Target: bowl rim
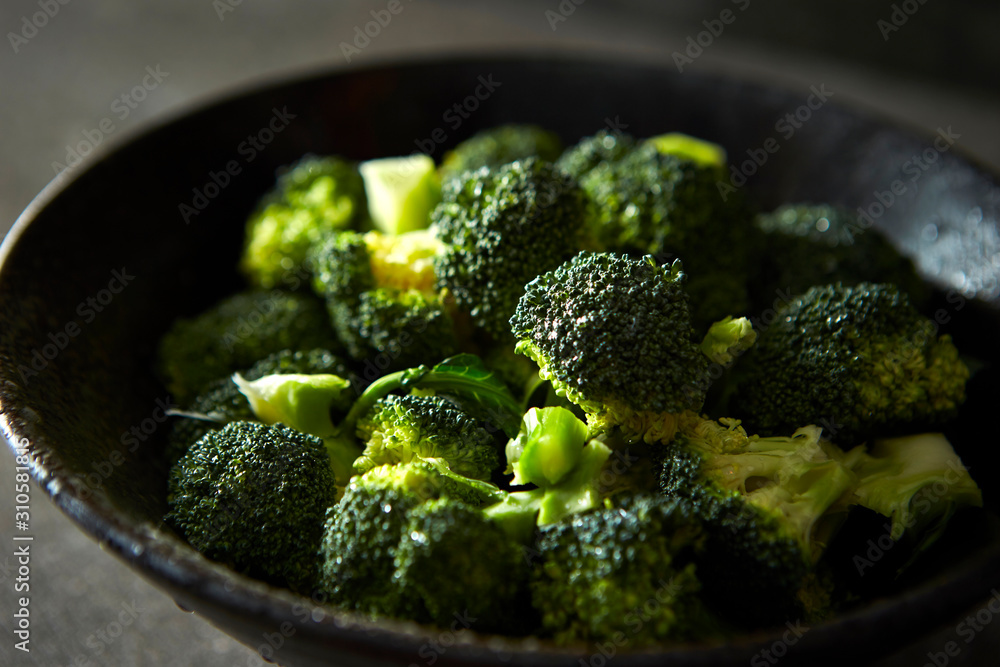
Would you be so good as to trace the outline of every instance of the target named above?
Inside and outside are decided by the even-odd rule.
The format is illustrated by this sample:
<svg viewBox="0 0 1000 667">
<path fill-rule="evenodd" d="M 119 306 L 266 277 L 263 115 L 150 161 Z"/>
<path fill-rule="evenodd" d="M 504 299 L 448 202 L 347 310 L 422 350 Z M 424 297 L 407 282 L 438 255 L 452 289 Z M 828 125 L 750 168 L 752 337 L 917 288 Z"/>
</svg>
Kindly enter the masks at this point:
<svg viewBox="0 0 1000 667">
<path fill-rule="evenodd" d="M 311 600 L 238 573 L 205 558 L 180 538 L 147 524 L 136 524 L 123 519 L 109 502 L 100 500 L 98 493 L 84 498 L 79 484 L 64 468 L 59 456 L 22 416 L 29 407 L 8 401 L 0 391 L 0 430 L 16 455 L 19 442 L 26 443 L 30 474 L 52 502 L 85 533 L 162 588 L 184 609 L 188 604 L 251 616 L 276 627 L 290 621 L 306 637 L 398 657 L 401 652 L 413 655 L 440 631 L 428 626 L 387 619 L 374 620 L 315 601 L 308 620 L 300 621 L 295 610 Z M 357 76 L 400 67 L 422 68 L 461 61 L 528 65 L 540 61 L 556 64 L 609 64 L 619 67 L 641 67 L 672 76 L 675 72 L 643 51 L 557 48 L 483 50 L 471 55 L 463 49 L 414 55 L 376 54 L 360 65 L 308 66 L 252 78 L 192 100 L 129 131 L 83 158 L 80 164 L 55 176 L 26 206 L 0 244 L 0 290 L 11 254 L 30 224 L 80 178 L 137 141 L 166 130 L 178 122 L 263 91 L 296 86 L 345 75 Z M 960 573 L 942 572 L 896 596 L 877 599 L 811 628 L 809 642 L 821 652 L 847 630 L 855 637 L 873 633 L 872 627 L 891 627 L 898 633 L 910 626 L 929 628 L 947 620 L 1000 587 L 1000 543 L 973 552 L 955 567 Z M 460 639 L 452 650 L 440 656 L 443 665 L 454 659 L 506 663 L 505 655 L 515 655 L 522 665 L 578 664 L 577 659 L 594 654 L 592 643 L 560 648 L 545 640 L 493 636 L 472 632 Z M 718 641 L 676 644 L 619 654 L 617 661 L 634 666 L 660 664 L 664 658 L 675 658 L 686 664 L 712 664 L 718 658 L 749 655 L 779 638 L 783 628 L 771 628 Z M 849 99 L 831 104 L 877 126 L 914 137 L 932 136 L 930 132 L 906 124 Z M 733 83 L 769 92 L 790 93 L 787 83 L 765 83 L 745 74 L 733 77 L 718 72 L 688 73 L 684 77 Z M 1000 177 L 991 165 L 955 146 L 957 158 L 998 184 Z M 893 620 L 881 625 L 872 622 L 885 617 Z M 982 596 L 962 591 L 981 588 Z"/>
</svg>

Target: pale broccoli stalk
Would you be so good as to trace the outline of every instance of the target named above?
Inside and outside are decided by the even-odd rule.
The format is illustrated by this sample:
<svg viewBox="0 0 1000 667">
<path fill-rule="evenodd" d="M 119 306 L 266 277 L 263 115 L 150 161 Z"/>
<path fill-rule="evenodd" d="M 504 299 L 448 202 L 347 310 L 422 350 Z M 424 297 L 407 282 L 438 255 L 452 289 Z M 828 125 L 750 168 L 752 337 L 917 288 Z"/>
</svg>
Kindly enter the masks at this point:
<svg viewBox="0 0 1000 667">
<path fill-rule="evenodd" d="M 906 534 L 916 540 L 915 555 L 929 547 L 943 532 L 950 517 L 961 507 L 982 507 L 982 494 L 946 438 L 940 433 L 921 434 L 874 441 L 868 453 L 859 447 L 847 454 L 854 459 L 853 469 L 860 479 L 852 497 L 855 503 L 875 511 L 891 519 L 890 537 L 896 542 Z"/>
<path fill-rule="evenodd" d="M 426 228 L 429 224 L 431 211 L 441 199 L 440 182 L 433 159 L 421 153 L 409 156 L 375 159 L 360 164 L 358 168 L 362 177 L 368 202 L 368 208 L 373 224 L 384 234 L 394 235 Z"/>
<path fill-rule="evenodd" d="M 644 142 L 653 146 L 659 154 L 670 155 L 689 160 L 700 165 L 708 166 L 725 167 L 727 163 L 727 155 L 725 149 L 716 144 L 689 136 L 682 133 L 668 133 L 649 138 Z"/>
</svg>

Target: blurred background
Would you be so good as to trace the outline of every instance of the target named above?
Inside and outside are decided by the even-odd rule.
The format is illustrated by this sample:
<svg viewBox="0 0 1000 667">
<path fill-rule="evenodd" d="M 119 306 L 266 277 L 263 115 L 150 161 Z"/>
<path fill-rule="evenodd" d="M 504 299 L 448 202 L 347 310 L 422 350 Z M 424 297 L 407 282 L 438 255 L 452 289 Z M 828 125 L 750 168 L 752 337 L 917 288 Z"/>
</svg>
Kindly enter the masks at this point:
<svg viewBox="0 0 1000 667">
<path fill-rule="evenodd" d="M 722 73 L 790 88 L 824 84 L 839 103 L 867 109 L 928 133 L 951 126 L 959 149 L 998 170 L 1000 158 L 1000 4 L 992 0 L 843 0 L 837 3 L 751 0 L 529 0 L 498 2 L 471 0 L 403 0 L 404 11 L 360 52 L 343 47 L 387 0 L 174 0 L 158 3 L 140 0 L 3 0 L 0 10 L 0 176 L 0 236 L 55 174 L 94 144 L 98 152 L 111 149 L 148 126 L 255 83 L 325 69 L 372 66 L 389 59 L 507 50 L 604 53 L 609 58 L 626 56 L 698 73 Z M 10 630 L 15 558 L 11 556 L 13 458 L 0 455 L 0 665 L 259 665 L 261 657 L 175 605 L 79 531 L 36 488 L 31 504 L 36 537 L 32 576 L 32 653 L 15 651 Z M 949 665 L 994 665 L 1000 650 L 1000 622 L 988 627 L 956 656 L 947 656 Z M 926 664 L 956 633 L 952 624 L 879 664 L 885 666 Z M 721 12 L 728 9 L 735 18 L 719 30 Z"/>
</svg>

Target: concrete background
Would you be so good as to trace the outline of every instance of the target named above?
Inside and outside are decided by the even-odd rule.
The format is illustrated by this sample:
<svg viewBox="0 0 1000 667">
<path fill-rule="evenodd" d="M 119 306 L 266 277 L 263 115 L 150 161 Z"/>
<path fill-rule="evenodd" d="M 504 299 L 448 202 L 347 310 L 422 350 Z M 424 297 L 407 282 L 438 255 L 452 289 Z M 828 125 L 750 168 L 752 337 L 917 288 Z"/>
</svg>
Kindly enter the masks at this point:
<svg viewBox="0 0 1000 667">
<path fill-rule="evenodd" d="M 405 1 L 405 12 L 349 64 L 358 65 L 415 54 L 525 47 L 599 49 L 639 54 L 666 62 L 725 7 L 747 7 L 690 67 L 691 71 L 721 72 L 790 87 L 823 82 L 838 93 L 839 101 L 871 108 L 913 126 L 929 129 L 950 125 L 961 134 L 958 147 L 1000 168 L 1000 59 L 995 32 L 1000 23 L 1000 9 L 995 2 L 920 3 L 896 31 L 884 27 L 894 12 L 890 2 L 795 3 L 754 0 L 659 2 L 644 0 L 581 3 L 566 20 L 551 25 L 545 11 L 559 11 L 559 0 L 512 2 Z M 53 163 L 65 163 L 69 147 L 98 132 L 104 148 L 115 146 L 153 120 L 173 116 L 190 105 L 254 81 L 317 68 L 348 66 L 340 48 L 385 0 L 334 2 L 322 0 L 176 0 L 160 3 L 139 0 L 41 1 L 53 12 L 35 32 L 25 27 L 40 10 L 39 0 L 4 0 L 0 13 L 0 139 L 0 236 L 55 172 Z M 80 532 L 36 488 L 32 494 L 31 521 L 36 540 L 32 574 L 33 631 L 30 655 L 14 650 L 11 632 L 13 593 L 13 457 L 0 453 L 0 665 L 257 665 L 260 657 L 196 617 L 186 613 Z M 1000 623 L 989 627 L 948 664 L 994 664 L 1000 642 Z M 951 625 L 881 664 L 921 665 L 956 634 Z M 165 74 L 132 109 L 121 96 L 143 82 L 148 67 Z"/>
</svg>

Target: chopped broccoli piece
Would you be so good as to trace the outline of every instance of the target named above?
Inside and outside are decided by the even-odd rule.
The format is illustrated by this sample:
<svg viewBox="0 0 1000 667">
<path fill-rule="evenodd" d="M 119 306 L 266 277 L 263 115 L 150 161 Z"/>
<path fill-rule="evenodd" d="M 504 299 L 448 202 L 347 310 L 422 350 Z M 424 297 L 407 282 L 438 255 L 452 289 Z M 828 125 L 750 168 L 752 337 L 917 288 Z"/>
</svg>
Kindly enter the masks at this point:
<svg viewBox="0 0 1000 667">
<path fill-rule="evenodd" d="M 578 180 L 602 163 L 608 163 L 615 162 L 621 159 L 635 147 L 635 139 L 630 135 L 624 133 L 601 130 L 594 135 L 583 139 L 575 145 L 565 150 L 556 163 L 556 165 Z"/>
<path fill-rule="evenodd" d="M 483 424 L 448 400 L 440 396 L 390 395 L 379 400 L 357 424 L 358 437 L 366 444 L 363 454 L 354 464 L 355 471 L 362 473 L 383 464 L 405 463 L 414 459 L 435 458 L 443 459 L 451 471 L 464 476 L 487 481 L 499 466 L 499 456 L 494 436 Z"/>
<path fill-rule="evenodd" d="M 948 335 L 937 336 L 937 325 L 914 310 L 907 297 L 893 285 L 861 283 L 855 286 L 832 285 L 812 288 L 780 309 L 773 323 L 762 331 L 755 346 L 736 369 L 739 376 L 734 399 L 735 412 L 757 431 L 767 434 L 789 433 L 797 424 L 812 423 L 824 425 L 830 438 L 843 445 L 854 445 L 873 436 L 899 434 L 901 429 L 938 425 L 954 415 L 965 396 L 965 383 L 970 374 Z"/>
<path fill-rule="evenodd" d="M 326 348 L 336 352 L 340 345 L 321 302 L 307 294 L 272 290 L 245 292 L 226 298 L 195 318 L 177 320 L 161 340 L 158 351 L 158 369 L 174 399 L 183 405 L 202 392 L 212 382 L 248 367 L 267 356 L 288 349 Z"/>
<path fill-rule="evenodd" d="M 484 167 L 496 168 L 514 161 L 535 157 L 548 161 L 553 161 L 558 158 L 562 149 L 562 143 L 558 136 L 537 126 L 509 124 L 500 126 L 480 132 L 459 144 L 452 150 L 445 154 L 440 170 L 445 178 L 459 175 L 464 172 L 477 170 Z"/>
<path fill-rule="evenodd" d="M 726 367 L 731 366 L 737 357 L 752 347 L 758 336 L 753 329 L 750 321 L 746 318 L 733 319 L 730 315 L 712 325 L 701 344 L 701 350 L 711 361 Z"/>
<path fill-rule="evenodd" d="M 862 452 L 852 467 L 860 479 L 853 492 L 853 502 L 891 518 L 890 538 L 897 542 L 906 534 L 916 546 L 912 551 L 916 554 L 930 546 L 941 534 L 953 513 L 964 506 L 982 507 L 982 494 L 946 438 L 940 432 L 876 440 L 867 452 Z"/>
<path fill-rule="evenodd" d="M 430 223 L 429 213 L 440 199 L 440 184 L 433 160 L 422 153 L 409 156 L 377 159 L 361 163 L 358 168 L 362 176 L 367 197 L 369 210 L 374 226 L 384 234 L 394 235 L 426 228 Z"/>
<path fill-rule="evenodd" d="M 722 420 L 718 423 L 708 420 L 686 423 L 663 453 L 661 490 L 666 496 L 691 499 L 706 528 L 706 550 L 698 562 L 705 598 L 717 613 L 747 626 L 779 622 L 796 612 L 799 591 L 846 514 L 846 505 L 842 500 L 856 482 L 856 476 L 838 460 L 837 450 L 820 439 L 821 429 L 811 426 L 798 429 L 793 436 L 764 438 L 748 436 L 737 420 Z"/>
<path fill-rule="evenodd" d="M 212 429 L 219 428 L 228 422 L 240 420 L 253 421 L 258 419 L 246 399 L 230 376 L 214 381 L 201 393 L 185 406 L 187 413 L 209 416 L 213 421 L 183 417 L 176 419 L 172 426 L 165 455 L 168 464 L 172 466 L 191 445 Z M 283 373 L 328 373 L 348 378 L 350 371 L 342 359 L 324 348 L 304 351 L 283 350 L 259 361 L 240 373 L 248 380 L 255 380 L 268 375 Z M 352 389 L 358 392 L 362 391 L 363 387 L 357 386 Z"/>
<path fill-rule="evenodd" d="M 307 592 L 314 582 L 316 566 L 315 554 L 319 546 L 325 510 L 335 501 L 334 477 L 322 441 L 280 424 L 272 426 L 238 420 L 209 433 L 193 445 L 170 471 L 167 521 L 204 555 L 252 576 Z"/>
<path fill-rule="evenodd" d="M 452 318 L 442 294 L 435 290 L 434 259 L 441 250 L 441 245 L 426 229 L 393 236 L 372 232 L 364 234 L 345 232 L 332 237 L 311 251 L 310 260 L 314 272 L 313 291 L 325 298 L 334 327 L 355 360 L 377 358 L 379 368 L 390 371 L 433 360 L 443 359 L 455 353 L 457 344 Z"/>
<path fill-rule="evenodd" d="M 355 228 L 367 219 L 367 211 L 362 180 L 354 163 L 338 157 L 306 157 L 281 174 L 273 191 L 265 196 L 247 224 L 245 245 L 240 264 L 242 270 L 253 283 L 265 288 L 280 286 L 288 282 L 283 278 L 301 269 L 309 247 L 339 230 Z"/>
<path fill-rule="evenodd" d="M 676 260 L 672 266 L 658 266 L 651 256 L 637 261 L 614 253 L 582 253 L 553 271 L 532 280 L 511 319 L 511 329 L 518 342 L 516 349 L 538 363 L 542 377 L 551 381 L 558 392 L 584 409 L 591 428 L 598 431 L 620 426 L 638 438 L 668 440 L 675 428 L 676 414 L 701 408 L 707 385 L 705 380 L 709 362 L 692 340 L 681 266 Z"/>
<path fill-rule="evenodd" d="M 768 250 L 763 256 L 758 294 L 765 295 L 767 304 L 760 303 L 761 308 L 770 306 L 774 294 L 780 291 L 796 295 L 804 293 L 811 287 L 839 282 L 849 285 L 865 282 L 894 284 L 909 296 L 912 303 L 921 305 L 927 298 L 927 288 L 909 259 L 902 255 L 881 232 L 862 223 L 854 211 L 825 204 L 787 204 L 768 214 L 757 215 L 754 225 L 765 234 L 764 241 Z"/>
<path fill-rule="evenodd" d="M 550 163 L 533 158 L 514 162 L 494 170 L 486 169 L 468 173 L 445 184 L 442 202 L 432 215 L 437 235 L 446 247 L 435 263 L 440 287 L 448 290 L 453 297 L 457 308 L 470 314 L 474 323 L 499 340 L 508 340 L 510 336 L 508 322 L 527 283 L 536 276 L 557 266 L 577 252 L 584 242 L 586 211 L 583 194 L 574 181 Z"/>
<path fill-rule="evenodd" d="M 719 145 L 689 136 L 682 133 L 668 133 L 649 138 L 645 142 L 653 147 L 659 154 L 671 155 L 688 160 L 700 165 L 725 168 L 727 161 L 726 151 Z"/>
<path fill-rule="evenodd" d="M 694 560 L 704 539 L 698 518 L 687 500 L 646 497 L 634 497 L 619 507 L 579 515 L 542 529 L 534 555 L 537 561 L 532 569 L 531 590 L 533 603 L 541 613 L 544 631 L 562 644 L 578 641 L 607 641 L 623 635 L 629 638 L 629 647 L 640 647 L 662 642 L 687 640 L 720 634 L 722 625 L 702 605 L 698 596 L 701 586 Z"/>
<path fill-rule="evenodd" d="M 531 408 L 523 417 L 523 426 L 517 437 L 508 444 L 507 459 L 514 474 L 512 485 L 534 484 L 544 487 L 554 486 L 566 477 L 579 462 L 588 437 L 587 427 L 570 411 L 561 407 Z"/>
</svg>

